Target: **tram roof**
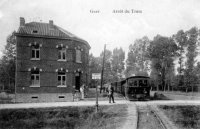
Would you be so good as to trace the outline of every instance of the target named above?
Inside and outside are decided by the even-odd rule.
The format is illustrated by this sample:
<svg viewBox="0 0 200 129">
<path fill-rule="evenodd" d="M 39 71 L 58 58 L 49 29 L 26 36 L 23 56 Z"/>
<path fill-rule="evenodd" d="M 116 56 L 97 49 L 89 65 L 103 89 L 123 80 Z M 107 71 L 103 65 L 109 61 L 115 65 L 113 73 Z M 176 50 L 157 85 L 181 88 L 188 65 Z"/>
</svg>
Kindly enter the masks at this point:
<svg viewBox="0 0 200 129">
<path fill-rule="evenodd" d="M 132 77 L 128 77 L 127 79 L 134 78 L 151 78 L 147 76 L 130 76 Z"/>
</svg>

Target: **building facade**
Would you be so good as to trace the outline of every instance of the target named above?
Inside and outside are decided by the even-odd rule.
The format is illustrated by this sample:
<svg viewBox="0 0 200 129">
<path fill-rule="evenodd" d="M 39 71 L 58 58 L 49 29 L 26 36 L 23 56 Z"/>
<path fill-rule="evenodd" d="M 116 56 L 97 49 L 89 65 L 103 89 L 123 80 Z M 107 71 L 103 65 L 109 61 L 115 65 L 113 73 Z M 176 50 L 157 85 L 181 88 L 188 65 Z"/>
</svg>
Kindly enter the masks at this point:
<svg viewBox="0 0 200 129">
<path fill-rule="evenodd" d="M 16 34 L 17 46 L 16 77 L 16 102 L 41 102 L 64 101 L 72 101 L 72 97 L 73 85 L 79 91 L 81 85 L 83 84 L 87 85 L 88 81 L 88 69 L 89 53 L 90 45 L 85 41 L 81 39 L 67 31 L 55 25 L 51 19 L 48 23 L 35 22 L 25 23 L 25 18 L 20 18 L 20 26 Z"/>
</svg>

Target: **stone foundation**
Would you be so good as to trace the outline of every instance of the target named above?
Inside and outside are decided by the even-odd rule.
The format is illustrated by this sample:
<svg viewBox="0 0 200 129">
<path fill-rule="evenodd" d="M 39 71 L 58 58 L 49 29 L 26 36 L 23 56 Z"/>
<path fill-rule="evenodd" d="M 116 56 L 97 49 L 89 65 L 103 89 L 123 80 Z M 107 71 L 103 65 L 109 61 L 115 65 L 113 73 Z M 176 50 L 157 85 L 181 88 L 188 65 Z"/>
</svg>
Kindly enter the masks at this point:
<svg viewBox="0 0 200 129">
<path fill-rule="evenodd" d="M 72 93 L 44 93 L 42 94 L 16 94 L 16 102 L 30 103 L 45 102 L 68 102 L 73 101 L 73 98 Z"/>
</svg>

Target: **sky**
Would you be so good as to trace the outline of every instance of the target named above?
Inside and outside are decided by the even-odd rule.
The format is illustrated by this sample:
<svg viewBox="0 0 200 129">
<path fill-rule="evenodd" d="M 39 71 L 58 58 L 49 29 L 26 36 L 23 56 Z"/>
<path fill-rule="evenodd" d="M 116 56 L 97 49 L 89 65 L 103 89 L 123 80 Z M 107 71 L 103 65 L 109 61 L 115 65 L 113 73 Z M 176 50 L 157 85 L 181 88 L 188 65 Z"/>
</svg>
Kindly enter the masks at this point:
<svg viewBox="0 0 200 129">
<path fill-rule="evenodd" d="M 133 43 L 138 38 L 146 36 L 151 39 L 158 34 L 165 36 L 171 36 L 181 29 L 186 31 L 195 26 L 200 27 L 200 0 L 130 0 L 0 0 L 0 27 L 1 31 L 0 36 L 0 50 L 1 52 L 4 48 L 7 36 L 19 28 L 19 18 L 24 16 L 26 23 L 34 21 L 47 23 L 52 19 L 56 25 L 61 27 L 81 38 L 85 40 L 90 44 L 91 48 L 90 53 L 98 57 L 103 50 L 105 43 L 108 50 L 112 50 L 117 47 L 123 47 L 127 56 L 129 45 Z M 132 13 L 132 10 L 136 10 L 141 13 Z M 114 13 L 114 10 L 118 10 L 118 13 Z M 0 52 L 0 58 L 3 53 Z M 125 11 L 129 11 L 129 14 Z"/>
</svg>

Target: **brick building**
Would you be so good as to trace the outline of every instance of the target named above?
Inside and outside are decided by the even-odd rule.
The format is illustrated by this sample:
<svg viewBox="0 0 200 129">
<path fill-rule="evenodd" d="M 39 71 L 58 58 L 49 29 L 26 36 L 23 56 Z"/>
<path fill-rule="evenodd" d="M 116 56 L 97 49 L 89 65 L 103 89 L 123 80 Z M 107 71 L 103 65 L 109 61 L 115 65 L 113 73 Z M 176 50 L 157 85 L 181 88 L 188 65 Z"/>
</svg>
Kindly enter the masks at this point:
<svg viewBox="0 0 200 129">
<path fill-rule="evenodd" d="M 85 41 L 81 39 L 67 31 L 55 25 L 51 19 L 48 23 L 34 22 L 26 23 L 24 18 L 20 17 L 20 26 L 16 34 L 17 44 L 17 51 L 16 74 L 16 102 L 39 102 L 62 101 L 72 101 L 72 95 L 73 85 L 78 90 L 82 84 L 87 85 L 88 81 L 88 65 L 89 53 L 90 45 Z"/>
</svg>

